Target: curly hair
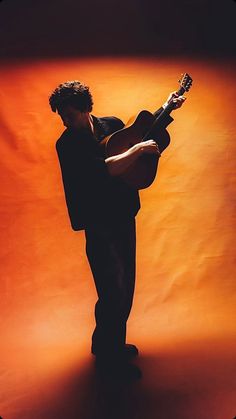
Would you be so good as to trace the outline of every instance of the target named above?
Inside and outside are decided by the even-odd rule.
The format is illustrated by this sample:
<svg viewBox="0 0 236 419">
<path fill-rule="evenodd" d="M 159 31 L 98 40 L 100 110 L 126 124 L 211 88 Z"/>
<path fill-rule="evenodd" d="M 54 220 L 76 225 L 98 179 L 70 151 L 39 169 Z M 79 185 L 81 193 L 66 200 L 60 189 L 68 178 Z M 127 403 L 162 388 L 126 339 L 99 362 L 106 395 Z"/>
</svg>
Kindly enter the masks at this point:
<svg viewBox="0 0 236 419">
<path fill-rule="evenodd" d="M 59 114 L 65 107 L 65 106 L 70 105 L 81 112 L 91 112 L 93 104 L 93 99 L 91 94 L 89 90 L 89 87 L 78 81 L 74 80 L 75 81 L 68 81 L 59 85 L 52 93 L 49 98 L 49 103 L 53 112 L 58 111 Z"/>
</svg>

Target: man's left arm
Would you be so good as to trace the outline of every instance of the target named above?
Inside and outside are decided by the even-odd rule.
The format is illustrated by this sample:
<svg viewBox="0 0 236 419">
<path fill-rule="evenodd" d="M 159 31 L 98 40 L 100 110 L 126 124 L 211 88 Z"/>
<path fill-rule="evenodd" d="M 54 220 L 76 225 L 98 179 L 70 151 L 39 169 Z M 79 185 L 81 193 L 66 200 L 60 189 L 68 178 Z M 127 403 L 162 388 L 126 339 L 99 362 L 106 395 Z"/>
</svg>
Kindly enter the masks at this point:
<svg viewBox="0 0 236 419">
<path fill-rule="evenodd" d="M 166 101 L 162 106 L 162 107 L 157 110 L 154 114 L 155 117 L 158 117 L 162 112 L 168 105 L 172 99 L 175 106 L 174 110 L 180 108 L 183 104 L 186 99 L 186 97 L 177 95 L 177 92 L 171 92 Z M 173 118 L 167 113 L 163 119 L 160 128 L 166 128 L 173 120 Z"/>
</svg>

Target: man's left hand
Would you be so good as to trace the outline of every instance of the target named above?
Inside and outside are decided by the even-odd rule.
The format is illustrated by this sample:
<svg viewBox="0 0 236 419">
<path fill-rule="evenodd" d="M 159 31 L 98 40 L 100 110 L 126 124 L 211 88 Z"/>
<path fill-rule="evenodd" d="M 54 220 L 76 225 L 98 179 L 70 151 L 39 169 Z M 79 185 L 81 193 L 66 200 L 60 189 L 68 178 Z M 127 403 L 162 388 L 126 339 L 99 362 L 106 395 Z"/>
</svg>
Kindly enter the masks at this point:
<svg viewBox="0 0 236 419">
<path fill-rule="evenodd" d="M 172 100 L 175 105 L 174 109 L 180 108 L 182 106 L 186 99 L 186 97 L 182 96 L 178 96 L 176 91 L 171 93 L 170 94 L 167 100 L 163 106 L 164 110 L 166 106 L 167 106 Z"/>
</svg>

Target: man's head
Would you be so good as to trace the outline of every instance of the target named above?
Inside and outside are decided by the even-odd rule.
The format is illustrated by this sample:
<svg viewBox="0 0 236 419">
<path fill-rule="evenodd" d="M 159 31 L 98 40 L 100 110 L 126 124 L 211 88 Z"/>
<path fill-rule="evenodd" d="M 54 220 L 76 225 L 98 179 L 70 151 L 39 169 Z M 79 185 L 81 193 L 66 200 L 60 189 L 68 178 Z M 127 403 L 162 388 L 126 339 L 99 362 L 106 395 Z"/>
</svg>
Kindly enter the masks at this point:
<svg viewBox="0 0 236 419">
<path fill-rule="evenodd" d="M 50 106 L 53 112 L 57 111 L 59 115 L 60 115 L 65 126 L 69 128 L 76 128 L 85 127 L 88 122 L 89 114 L 92 110 L 93 102 L 92 96 L 89 90 L 89 87 L 76 80 L 72 81 L 68 81 L 59 85 L 52 93 L 49 99 Z"/>
</svg>

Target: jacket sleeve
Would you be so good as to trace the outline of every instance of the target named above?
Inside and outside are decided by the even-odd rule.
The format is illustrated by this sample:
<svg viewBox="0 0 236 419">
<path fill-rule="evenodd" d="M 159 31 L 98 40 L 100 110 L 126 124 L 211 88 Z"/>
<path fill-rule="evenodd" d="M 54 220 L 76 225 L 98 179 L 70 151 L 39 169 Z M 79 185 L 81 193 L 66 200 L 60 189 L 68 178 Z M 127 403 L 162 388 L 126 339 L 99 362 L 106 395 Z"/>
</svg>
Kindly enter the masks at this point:
<svg viewBox="0 0 236 419">
<path fill-rule="evenodd" d="M 174 119 L 168 114 L 166 114 L 162 120 L 159 127 L 162 128 L 166 128 Z M 159 108 L 155 113 L 154 111 L 154 116 L 157 117 L 161 114 L 164 109 L 162 106 L 161 108 Z"/>
<path fill-rule="evenodd" d="M 71 154 L 67 148 L 62 146 L 57 142 L 56 148 L 60 165 L 66 203 L 71 224 L 72 229 L 79 230 L 83 228 L 84 211 L 83 206 L 83 201 L 81 200 L 81 196 L 83 193 L 83 186 L 79 180 L 80 178 L 80 164 L 75 165 L 75 160 L 74 156 L 71 160 Z"/>
<path fill-rule="evenodd" d="M 105 183 L 109 182 L 110 176 L 104 159 L 93 154 L 90 150 L 85 147 L 81 149 L 80 145 L 70 139 L 63 144 L 57 141 L 56 148 L 60 164 L 62 178 L 66 202 L 71 225 L 73 230 L 80 230 L 84 228 L 84 225 L 89 215 L 88 210 L 94 211 L 96 204 L 96 200 L 99 199 L 99 194 L 102 190 Z"/>
<path fill-rule="evenodd" d="M 165 114 L 162 120 L 152 129 L 150 136 L 150 138 L 155 139 L 159 147 L 160 152 L 162 152 L 167 148 L 170 143 L 170 136 L 166 128 L 173 120 L 173 119 L 169 114 Z M 155 117 L 157 117 L 161 114 L 164 109 L 161 106 L 161 108 L 157 110 L 154 114 Z"/>
</svg>

